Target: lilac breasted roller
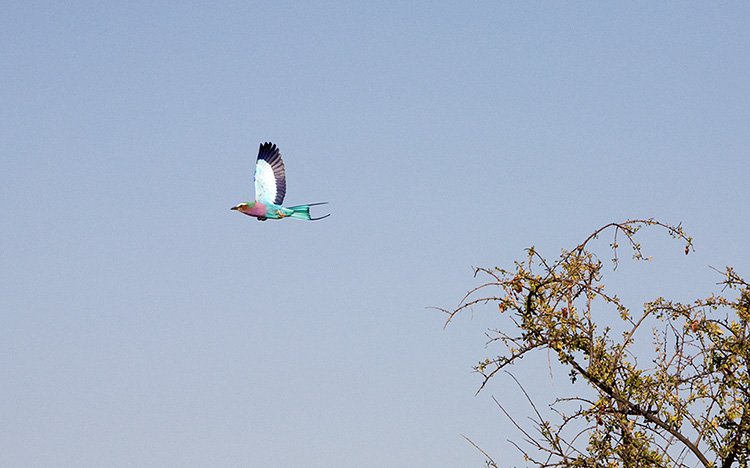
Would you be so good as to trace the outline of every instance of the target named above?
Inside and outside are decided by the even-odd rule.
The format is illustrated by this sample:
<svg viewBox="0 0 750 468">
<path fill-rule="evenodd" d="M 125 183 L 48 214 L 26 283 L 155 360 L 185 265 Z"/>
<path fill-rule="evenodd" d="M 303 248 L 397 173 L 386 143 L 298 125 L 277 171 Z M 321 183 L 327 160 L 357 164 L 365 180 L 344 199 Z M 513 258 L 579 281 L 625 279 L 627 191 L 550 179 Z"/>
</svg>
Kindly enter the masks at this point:
<svg viewBox="0 0 750 468">
<path fill-rule="evenodd" d="M 309 213 L 309 207 L 319 205 L 326 204 L 326 202 L 309 204 L 287 207 L 282 206 L 286 189 L 285 170 L 279 149 L 273 144 L 268 142 L 260 145 L 254 173 L 255 201 L 250 203 L 241 203 L 231 208 L 249 216 L 256 217 L 260 222 L 269 219 L 280 219 L 288 217 L 306 220 L 318 220 L 330 216 L 330 214 L 317 218 L 312 218 Z"/>
</svg>

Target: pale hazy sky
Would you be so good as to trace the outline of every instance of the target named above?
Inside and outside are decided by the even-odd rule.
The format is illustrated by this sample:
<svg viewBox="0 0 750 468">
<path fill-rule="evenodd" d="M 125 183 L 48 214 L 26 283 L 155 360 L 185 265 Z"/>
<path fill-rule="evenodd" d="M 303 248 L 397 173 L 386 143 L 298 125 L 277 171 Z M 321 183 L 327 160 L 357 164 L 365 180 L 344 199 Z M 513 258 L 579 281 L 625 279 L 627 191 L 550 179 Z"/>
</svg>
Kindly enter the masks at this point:
<svg viewBox="0 0 750 468">
<path fill-rule="evenodd" d="M 622 267 L 612 278 L 634 305 L 659 295 L 684 299 L 716 291 L 717 274 L 708 267 L 730 265 L 750 277 L 750 5 L 746 2 L 388 2 L 271 2 L 5 2 L 0 5 L 0 365 L 0 466 L 19 467 L 483 467 L 483 456 L 459 436 L 466 434 L 503 462 L 521 464 L 508 439 L 522 440 L 490 400 L 492 395 L 522 412 L 524 405 L 510 379 L 502 377 L 475 397 L 480 380 L 470 366 L 490 355 L 482 334 L 496 309 L 477 309 L 443 330 L 444 317 L 427 306 L 453 307 L 473 284 L 471 266 L 511 266 L 531 244 L 552 258 L 607 222 L 647 216 L 682 225 L 695 240 L 696 253 L 685 258 L 682 247 L 658 235 L 645 237 L 652 264 Z M 266 141 L 279 145 L 287 168 L 287 204 L 327 201 L 331 217 L 313 224 L 289 219 L 260 223 L 228 209 L 253 197 L 252 170 L 259 143 Z M 513 369 L 521 381 L 554 391 L 564 375 L 551 382 L 545 359 L 542 365 Z"/>
</svg>

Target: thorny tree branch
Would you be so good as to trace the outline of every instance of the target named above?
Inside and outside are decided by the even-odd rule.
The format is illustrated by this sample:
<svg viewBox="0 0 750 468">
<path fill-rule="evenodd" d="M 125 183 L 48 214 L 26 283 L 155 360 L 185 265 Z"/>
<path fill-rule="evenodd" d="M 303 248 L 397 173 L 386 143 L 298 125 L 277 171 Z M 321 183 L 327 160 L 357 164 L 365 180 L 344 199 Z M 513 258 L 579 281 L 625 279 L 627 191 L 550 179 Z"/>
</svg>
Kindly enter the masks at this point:
<svg viewBox="0 0 750 468">
<path fill-rule="evenodd" d="M 541 348 L 555 351 L 563 365 L 572 368 L 571 379 L 580 376 L 600 393 L 597 401 L 580 398 L 558 398 L 551 408 L 563 421 L 556 427 L 544 420 L 525 390 L 521 388 L 536 415 L 538 438 L 525 431 L 495 399 L 499 407 L 545 460 L 534 462 L 541 466 L 593 466 L 615 463 L 624 466 L 663 466 L 667 463 L 686 466 L 686 456 L 690 453 L 705 467 L 717 466 L 711 457 L 721 460 L 721 468 L 730 468 L 735 462 L 746 468 L 750 450 L 750 379 L 747 368 L 750 358 L 750 286 L 729 267 L 724 271 L 723 288 L 742 291 L 739 301 L 715 295 L 687 306 L 662 299 L 645 304 L 641 316 L 634 318 L 617 296 L 605 292 L 602 282 L 602 263 L 587 247 L 606 230 L 613 229 L 613 267 L 618 266 L 618 236 L 624 237 L 636 260 L 648 260 L 634 236 L 644 226 L 657 226 L 675 238 L 686 242 L 685 253 L 692 251 L 692 241 L 681 228 L 649 219 L 608 224 L 595 231 L 569 252 L 564 250 L 557 261 L 550 263 L 532 247 L 525 261 L 515 263 L 515 270 L 476 268 L 473 274 L 485 273 L 493 279 L 468 292 L 455 310 L 439 309 L 448 315 L 446 325 L 460 312 L 482 304 L 497 303 L 501 314 L 506 313 L 518 335 L 511 335 L 500 327 L 493 330 L 488 345 L 498 340 L 507 347 L 508 353 L 479 363 L 474 369 L 484 377 L 478 392 L 502 369 L 518 361 L 529 352 Z M 652 360 L 654 367 L 644 368 L 628 347 L 641 340 L 639 330 L 659 322 L 665 323 L 663 336 L 653 333 L 657 357 Z M 600 330 L 594 312 L 604 305 L 613 306 L 629 329 L 616 340 L 609 326 Z M 588 404 L 568 416 L 554 409 L 554 405 L 576 400 Z M 722 319 L 706 315 L 724 307 L 733 312 Z M 588 437 L 588 449 L 575 447 L 577 440 Z M 572 436 L 565 434 L 569 425 L 584 420 L 596 423 L 571 426 Z M 487 288 L 497 288 L 501 293 L 481 296 Z M 521 450 L 528 460 L 534 460 L 530 454 Z M 703 441 L 708 445 L 704 450 L 698 447 Z"/>
</svg>

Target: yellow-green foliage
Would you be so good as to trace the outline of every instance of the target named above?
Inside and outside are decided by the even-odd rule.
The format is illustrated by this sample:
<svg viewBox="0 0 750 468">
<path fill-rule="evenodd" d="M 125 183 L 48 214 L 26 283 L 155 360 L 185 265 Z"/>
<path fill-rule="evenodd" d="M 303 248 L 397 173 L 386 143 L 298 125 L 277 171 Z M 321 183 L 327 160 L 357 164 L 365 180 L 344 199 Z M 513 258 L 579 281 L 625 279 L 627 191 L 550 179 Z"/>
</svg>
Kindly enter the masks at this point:
<svg viewBox="0 0 750 468">
<path fill-rule="evenodd" d="M 590 242 L 605 232 L 612 235 L 613 262 L 617 267 L 618 240 L 628 243 L 636 260 L 648 260 L 634 236 L 643 227 L 661 228 L 685 245 L 686 255 L 692 250 L 692 239 L 679 227 L 647 219 L 607 224 L 571 250 L 563 250 L 558 260 L 550 263 L 531 247 L 526 258 L 511 270 L 479 268 L 475 273 L 488 275 L 490 280 L 469 292 L 457 309 L 448 312 L 448 323 L 458 313 L 479 304 L 496 303 L 500 313 L 511 315 L 512 329 L 490 330 L 491 343 L 503 344 L 504 352 L 480 362 L 474 369 L 484 377 L 480 390 L 499 372 L 529 353 L 540 350 L 554 353 L 570 373 L 571 380 L 585 381 L 594 392 L 595 399 L 563 396 L 552 406 L 555 423 L 535 410 L 535 432 L 525 430 L 515 423 L 532 447 L 521 449 L 528 461 L 543 466 L 596 466 L 641 467 L 696 466 L 747 467 L 750 444 L 750 377 L 747 370 L 750 359 L 750 286 L 729 267 L 723 274 L 723 293 L 685 304 L 659 298 L 647 303 L 638 312 L 630 309 L 602 283 L 602 262 L 589 249 Z M 643 338 L 654 350 L 650 359 L 638 362 L 630 348 Z M 605 323 L 597 323 L 598 309 L 616 310 Z M 572 401 L 575 408 L 567 413 L 555 407 Z"/>
</svg>

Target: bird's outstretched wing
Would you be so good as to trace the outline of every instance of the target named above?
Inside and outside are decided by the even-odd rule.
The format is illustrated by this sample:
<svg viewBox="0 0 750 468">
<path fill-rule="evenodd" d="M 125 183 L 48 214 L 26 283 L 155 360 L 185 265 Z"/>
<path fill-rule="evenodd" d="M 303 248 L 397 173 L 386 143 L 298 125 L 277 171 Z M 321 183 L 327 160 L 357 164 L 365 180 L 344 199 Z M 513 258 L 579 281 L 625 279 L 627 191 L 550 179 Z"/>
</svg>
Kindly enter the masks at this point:
<svg viewBox="0 0 750 468">
<path fill-rule="evenodd" d="M 254 176 L 255 192 L 255 200 L 263 203 L 281 205 L 284 199 L 286 186 L 285 175 L 285 171 L 280 152 L 276 145 L 271 143 L 265 143 L 260 145 Z"/>
</svg>

